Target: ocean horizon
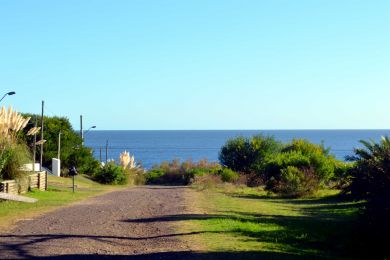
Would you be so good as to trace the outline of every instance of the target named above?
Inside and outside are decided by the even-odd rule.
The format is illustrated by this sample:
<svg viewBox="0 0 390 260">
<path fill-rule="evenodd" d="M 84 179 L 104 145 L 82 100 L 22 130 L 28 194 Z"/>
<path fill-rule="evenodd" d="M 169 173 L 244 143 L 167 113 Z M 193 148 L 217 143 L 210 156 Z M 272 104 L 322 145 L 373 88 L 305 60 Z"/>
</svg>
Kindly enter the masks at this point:
<svg viewBox="0 0 390 260">
<path fill-rule="evenodd" d="M 110 159 L 118 160 L 120 152 L 129 151 L 142 166 L 148 169 L 154 165 L 166 161 L 170 161 L 174 159 L 178 159 L 182 161 L 190 159 L 194 161 L 198 161 L 202 159 L 206 159 L 213 162 L 218 160 L 218 155 L 221 148 L 228 139 L 240 136 L 249 137 L 258 134 L 262 134 L 268 136 L 274 136 L 276 140 L 284 142 L 289 142 L 293 139 L 300 138 L 306 139 L 314 143 L 321 144 L 330 149 L 330 153 L 334 155 L 337 159 L 345 160 L 345 156 L 353 154 L 353 149 L 361 146 L 359 140 L 372 140 L 376 141 L 380 140 L 381 136 L 390 135 L 390 129 L 308 129 L 306 130 L 299 129 L 295 130 L 93 130 L 86 133 L 84 137 L 85 145 L 93 149 L 94 155 L 96 159 L 106 160 L 105 148 L 108 141 L 108 149 L 107 158 Z"/>
</svg>

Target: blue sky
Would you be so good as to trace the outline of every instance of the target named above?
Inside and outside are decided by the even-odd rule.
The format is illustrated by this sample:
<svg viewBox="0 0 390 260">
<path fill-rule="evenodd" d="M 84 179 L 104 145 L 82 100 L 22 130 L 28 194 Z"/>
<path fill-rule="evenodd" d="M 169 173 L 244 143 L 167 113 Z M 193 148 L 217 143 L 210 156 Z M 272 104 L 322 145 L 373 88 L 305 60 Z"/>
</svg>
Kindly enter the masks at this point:
<svg viewBox="0 0 390 260">
<path fill-rule="evenodd" d="M 46 114 L 65 116 L 71 120 L 75 128 L 79 129 L 79 115 L 83 113 L 85 126 L 96 125 L 99 129 L 356 129 L 390 128 L 390 1 L 307 0 L 231 1 L 188 0 L 69 1 L 28 1 L 0 0 L 0 94 L 13 90 L 18 94 L 3 99 L 2 106 L 12 104 L 18 111 L 40 113 L 41 99 L 46 101 Z"/>
</svg>

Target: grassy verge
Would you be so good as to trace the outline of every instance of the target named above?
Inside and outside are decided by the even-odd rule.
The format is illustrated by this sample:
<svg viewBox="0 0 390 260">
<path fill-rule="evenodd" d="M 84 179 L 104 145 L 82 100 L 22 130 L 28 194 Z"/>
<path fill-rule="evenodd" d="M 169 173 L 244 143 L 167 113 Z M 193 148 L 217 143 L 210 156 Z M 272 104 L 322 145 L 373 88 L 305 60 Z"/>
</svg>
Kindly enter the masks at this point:
<svg viewBox="0 0 390 260">
<path fill-rule="evenodd" d="M 322 191 L 313 198 L 299 199 L 283 199 L 270 196 L 260 189 L 230 187 L 226 188 L 197 192 L 196 205 L 198 214 L 190 215 L 182 226 L 183 231 L 193 234 L 191 238 L 194 244 L 201 245 L 201 250 L 207 252 L 206 256 L 228 258 L 237 258 L 256 259 L 261 257 L 274 259 L 302 257 L 313 258 L 339 258 L 350 257 L 353 246 L 353 232 L 358 209 L 362 204 L 340 200 L 336 195 L 338 191 Z"/>
<path fill-rule="evenodd" d="M 95 195 L 121 188 L 120 186 L 102 185 L 95 182 L 83 176 L 79 175 L 75 177 L 75 185 L 77 185 L 76 192 L 72 192 L 72 178 L 63 178 L 51 176 L 48 176 L 48 191 L 44 191 L 34 190 L 23 195 L 38 199 L 38 202 L 34 203 L 28 203 L 9 201 L 4 201 L 0 202 L 0 227 L 2 231 L 9 228 L 19 220 L 32 217 L 71 203 L 76 202 Z"/>
</svg>

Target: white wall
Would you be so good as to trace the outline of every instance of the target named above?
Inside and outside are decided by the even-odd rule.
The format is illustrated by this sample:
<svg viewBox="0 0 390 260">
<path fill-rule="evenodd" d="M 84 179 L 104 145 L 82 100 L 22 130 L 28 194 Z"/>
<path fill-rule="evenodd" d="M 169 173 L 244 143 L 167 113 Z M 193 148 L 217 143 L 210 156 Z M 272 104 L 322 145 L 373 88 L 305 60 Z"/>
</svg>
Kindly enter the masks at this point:
<svg viewBox="0 0 390 260">
<path fill-rule="evenodd" d="M 52 159 L 52 174 L 55 176 L 60 177 L 61 167 L 61 163 L 59 159 L 53 158 Z"/>
</svg>

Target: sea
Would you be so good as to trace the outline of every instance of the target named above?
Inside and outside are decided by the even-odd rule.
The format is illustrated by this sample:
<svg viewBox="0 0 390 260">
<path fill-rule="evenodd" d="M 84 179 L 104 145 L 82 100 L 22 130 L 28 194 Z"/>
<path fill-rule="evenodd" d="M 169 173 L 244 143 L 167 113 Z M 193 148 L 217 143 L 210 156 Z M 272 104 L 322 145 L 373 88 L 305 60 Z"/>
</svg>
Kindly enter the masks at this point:
<svg viewBox="0 0 390 260">
<path fill-rule="evenodd" d="M 149 169 L 163 161 L 170 161 L 174 159 L 178 159 L 182 161 L 189 159 L 196 161 L 206 159 L 211 162 L 218 161 L 218 157 L 221 147 L 225 144 L 228 139 L 240 136 L 249 137 L 258 134 L 262 134 L 266 136 L 272 136 L 276 139 L 284 142 L 288 142 L 295 138 L 302 138 L 318 144 L 323 143 L 326 148 L 330 148 L 330 153 L 334 155 L 337 159 L 344 160 L 347 155 L 353 155 L 354 148 L 362 147 L 358 140 L 370 140 L 379 141 L 382 136 L 390 135 L 390 130 L 160 130 L 104 130 L 97 131 L 93 130 L 85 134 L 84 140 L 85 145 L 93 149 L 94 156 L 99 160 L 106 161 L 106 145 L 107 147 L 107 159 L 118 161 L 120 153 L 126 150 L 135 157 L 135 161 L 143 167 Z"/>
</svg>

